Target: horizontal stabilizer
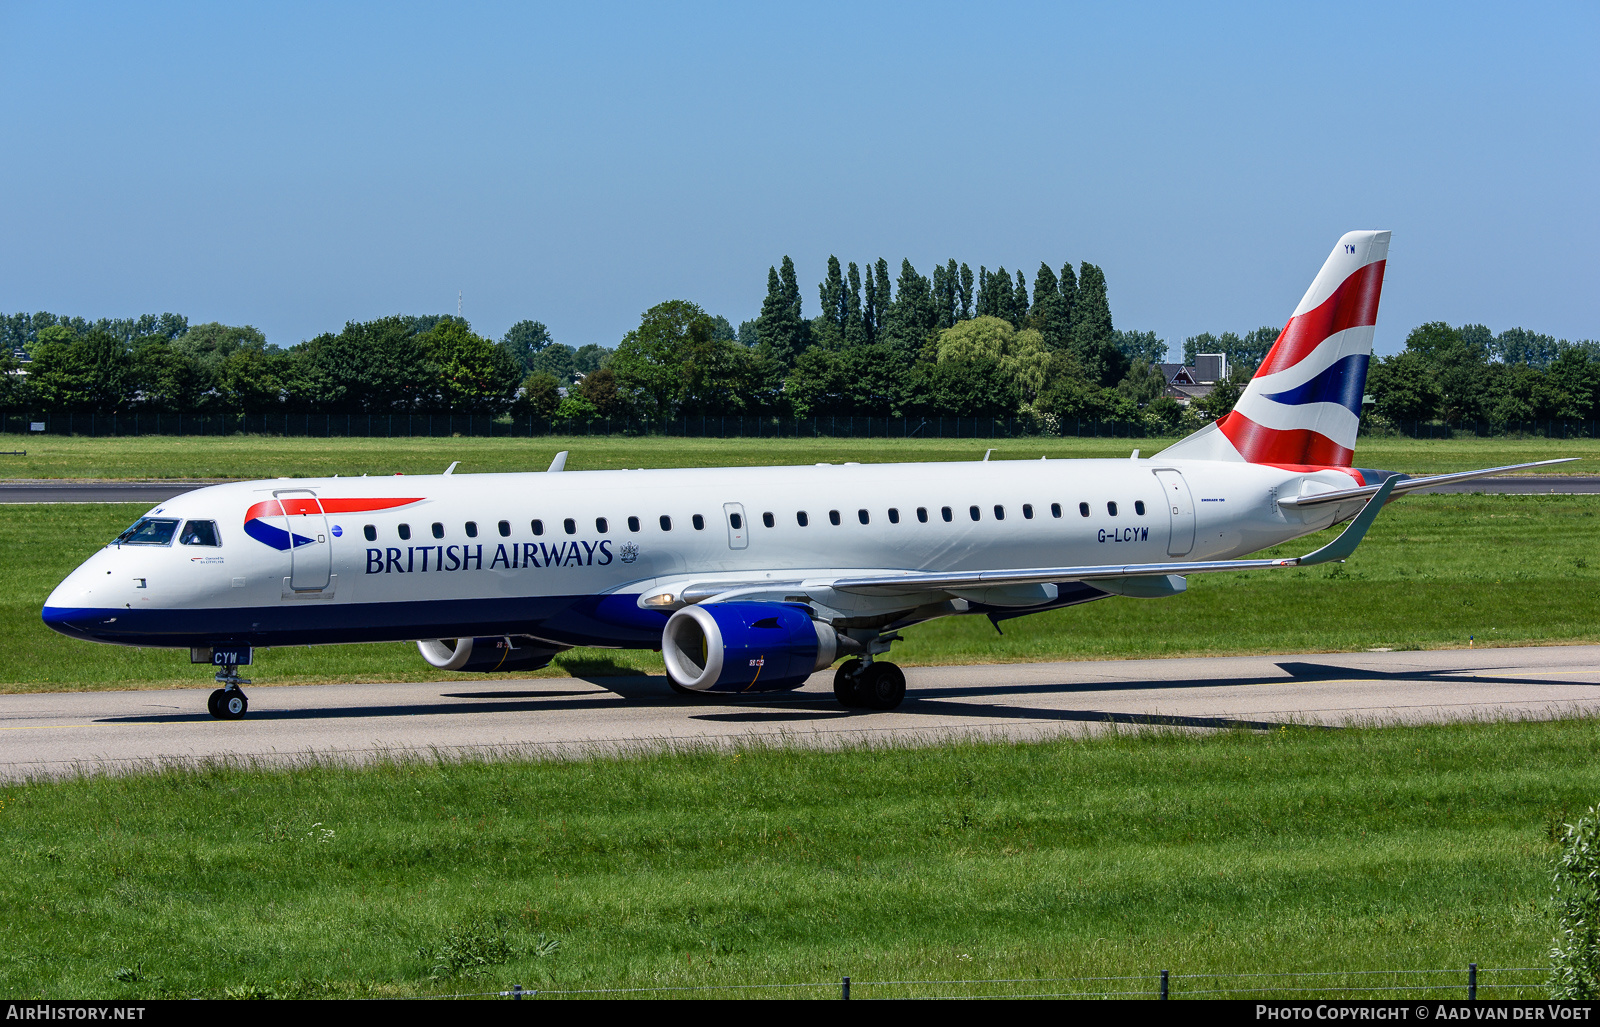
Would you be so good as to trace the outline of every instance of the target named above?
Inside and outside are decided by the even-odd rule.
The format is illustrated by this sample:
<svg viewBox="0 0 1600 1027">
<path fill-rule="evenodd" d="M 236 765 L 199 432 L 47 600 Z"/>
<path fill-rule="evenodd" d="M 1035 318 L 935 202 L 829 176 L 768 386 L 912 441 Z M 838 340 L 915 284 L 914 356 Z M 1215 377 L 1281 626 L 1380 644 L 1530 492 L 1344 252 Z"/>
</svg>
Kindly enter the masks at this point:
<svg viewBox="0 0 1600 1027">
<path fill-rule="evenodd" d="M 1398 481 L 1393 490 L 1395 494 L 1404 494 L 1416 490 L 1475 479 L 1508 472 L 1575 461 L 1580 458 L 1561 458 L 1556 459 L 1469 471 L 1428 476 L 1419 478 L 1389 479 L 1390 483 Z M 1281 497 L 1277 501 L 1280 506 L 1300 508 L 1359 499 L 1376 494 L 1381 486 L 1373 485 L 1300 496 Z"/>
</svg>

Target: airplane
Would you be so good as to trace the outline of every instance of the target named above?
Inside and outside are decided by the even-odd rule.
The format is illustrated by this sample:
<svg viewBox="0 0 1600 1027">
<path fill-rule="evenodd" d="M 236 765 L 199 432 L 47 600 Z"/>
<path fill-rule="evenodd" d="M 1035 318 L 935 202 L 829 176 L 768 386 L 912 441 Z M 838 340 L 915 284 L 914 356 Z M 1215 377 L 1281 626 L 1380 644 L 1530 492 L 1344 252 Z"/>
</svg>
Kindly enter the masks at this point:
<svg viewBox="0 0 1600 1027">
<path fill-rule="evenodd" d="M 239 674 L 257 648 L 414 640 L 428 665 L 455 672 L 528 672 L 575 646 L 661 650 L 672 689 L 685 695 L 790 691 L 835 662 L 834 695 L 847 708 L 893 710 L 906 694 L 905 674 L 885 657 L 905 629 L 945 616 L 1015 617 L 1113 597 L 1177 597 L 1192 574 L 1302 567 L 1348 558 L 1387 501 L 1416 489 L 1564 461 L 1552 460 L 1421 478 L 1352 464 L 1390 232 L 1356 230 L 1340 238 L 1231 413 L 1150 457 L 884 464 L 564 472 L 564 452 L 543 472 L 442 475 L 244 481 L 201 488 L 157 506 L 67 576 L 42 606 L 44 624 L 71 637 L 103 643 L 190 649 L 192 661 L 217 667 L 208 709 L 218 719 L 241 719 L 249 707 Z M 1243 558 L 1348 520 L 1349 526 L 1329 544 L 1299 558 Z"/>
</svg>

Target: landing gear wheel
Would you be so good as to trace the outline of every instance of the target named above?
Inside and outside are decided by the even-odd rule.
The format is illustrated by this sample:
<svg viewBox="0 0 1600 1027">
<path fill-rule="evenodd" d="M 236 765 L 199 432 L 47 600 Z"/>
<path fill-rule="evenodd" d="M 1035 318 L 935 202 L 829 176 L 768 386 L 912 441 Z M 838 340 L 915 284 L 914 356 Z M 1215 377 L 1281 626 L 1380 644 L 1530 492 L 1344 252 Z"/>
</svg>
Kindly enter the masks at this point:
<svg viewBox="0 0 1600 1027">
<path fill-rule="evenodd" d="M 836 699 L 841 705 L 850 708 L 862 706 L 859 683 L 863 664 L 859 658 L 851 658 L 837 668 L 833 686 Z"/>
<path fill-rule="evenodd" d="M 859 705 L 867 708 L 881 710 L 893 710 L 902 703 L 905 693 L 905 677 L 896 664 L 876 661 L 868 667 L 858 680 L 857 691 Z"/>
<path fill-rule="evenodd" d="M 238 720 L 244 717 L 248 709 L 248 700 L 242 691 L 235 689 L 219 689 L 214 691 L 208 700 L 208 709 L 212 716 L 224 720 Z"/>
<path fill-rule="evenodd" d="M 694 696 L 704 694 L 695 690 L 687 688 L 673 681 L 669 677 L 668 682 L 669 686 L 674 693 L 685 696 Z"/>
</svg>

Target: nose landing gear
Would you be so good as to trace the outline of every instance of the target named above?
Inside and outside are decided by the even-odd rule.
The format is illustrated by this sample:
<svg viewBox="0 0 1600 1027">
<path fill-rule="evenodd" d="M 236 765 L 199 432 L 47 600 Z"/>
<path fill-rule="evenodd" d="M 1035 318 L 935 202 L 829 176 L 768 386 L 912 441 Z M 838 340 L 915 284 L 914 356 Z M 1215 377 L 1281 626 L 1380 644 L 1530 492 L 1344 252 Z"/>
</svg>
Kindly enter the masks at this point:
<svg viewBox="0 0 1600 1027">
<path fill-rule="evenodd" d="M 236 664 L 224 664 L 216 673 L 215 680 L 223 686 L 213 691 L 208 698 L 207 707 L 209 712 L 214 718 L 226 720 L 238 720 L 244 717 L 248 709 L 248 698 L 239 686 L 251 682 L 238 677 Z"/>
</svg>

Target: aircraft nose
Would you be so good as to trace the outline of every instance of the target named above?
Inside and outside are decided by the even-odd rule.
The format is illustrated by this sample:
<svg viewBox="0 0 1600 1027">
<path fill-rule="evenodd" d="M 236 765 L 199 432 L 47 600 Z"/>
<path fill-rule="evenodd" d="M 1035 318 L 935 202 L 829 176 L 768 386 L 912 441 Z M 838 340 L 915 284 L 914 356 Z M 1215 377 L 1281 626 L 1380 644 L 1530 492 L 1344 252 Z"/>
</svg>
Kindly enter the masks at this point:
<svg viewBox="0 0 1600 1027">
<path fill-rule="evenodd" d="M 81 565 L 58 585 L 46 599 L 41 612 L 42 621 L 53 630 L 78 638 L 93 639 L 92 626 L 103 618 L 93 607 L 93 576 Z"/>
</svg>

